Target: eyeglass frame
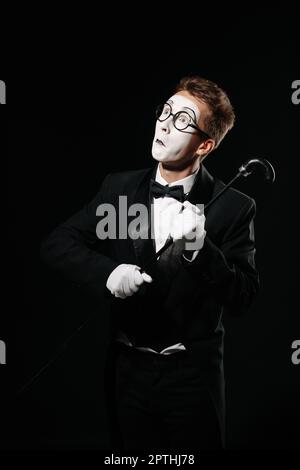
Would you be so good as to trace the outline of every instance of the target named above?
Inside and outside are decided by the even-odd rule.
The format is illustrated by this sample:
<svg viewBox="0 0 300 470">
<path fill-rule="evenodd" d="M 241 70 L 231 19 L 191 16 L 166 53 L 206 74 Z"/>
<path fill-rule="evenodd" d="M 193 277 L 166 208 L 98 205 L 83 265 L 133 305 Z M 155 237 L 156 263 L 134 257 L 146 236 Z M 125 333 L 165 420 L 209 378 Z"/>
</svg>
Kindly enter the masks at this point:
<svg viewBox="0 0 300 470">
<path fill-rule="evenodd" d="M 173 123 L 175 128 L 179 131 L 185 133 L 190 133 L 185 131 L 188 127 L 191 127 L 198 131 L 201 134 L 207 138 L 205 139 L 211 139 L 211 137 L 206 132 L 202 130 L 197 126 L 193 120 L 193 119 L 187 111 L 179 111 L 176 113 L 172 113 L 172 107 L 169 103 L 165 102 L 157 106 L 156 111 L 156 116 L 158 121 L 162 122 L 166 121 L 171 115 L 172 117 Z M 182 113 L 183 113 L 187 114 L 194 123 L 191 123 L 187 125 L 185 129 L 178 129 L 175 124 L 176 119 L 177 118 L 175 117 Z M 166 118 L 164 119 L 159 119 L 158 114 L 160 107 L 164 108 L 165 105 L 168 105 L 170 108 L 170 112 Z M 161 114 L 160 112 L 159 117 Z"/>
</svg>

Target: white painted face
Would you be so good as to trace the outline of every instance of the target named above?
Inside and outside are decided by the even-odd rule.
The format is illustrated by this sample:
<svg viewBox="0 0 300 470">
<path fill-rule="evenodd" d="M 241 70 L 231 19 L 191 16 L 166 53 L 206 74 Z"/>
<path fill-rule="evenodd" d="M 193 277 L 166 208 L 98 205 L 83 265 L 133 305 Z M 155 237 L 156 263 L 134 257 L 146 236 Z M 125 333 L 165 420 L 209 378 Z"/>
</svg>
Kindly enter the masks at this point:
<svg viewBox="0 0 300 470">
<path fill-rule="evenodd" d="M 154 159 L 160 162 L 164 162 L 177 161 L 194 157 L 195 152 L 198 147 L 200 142 L 198 133 L 191 126 L 184 130 L 188 132 L 182 132 L 175 128 L 173 122 L 173 117 L 171 114 L 166 121 L 161 122 L 157 119 L 155 133 L 152 146 L 152 155 Z M 200 110 L 194 101 L 192 101 L 186 97 L 179 94 L 174 94 L 167 102 L 172 106 L 172 115 L 180 111 L 186 111 L 192 118 L 195 123 L 199 124 L 200 114 Z"/>
</svg>

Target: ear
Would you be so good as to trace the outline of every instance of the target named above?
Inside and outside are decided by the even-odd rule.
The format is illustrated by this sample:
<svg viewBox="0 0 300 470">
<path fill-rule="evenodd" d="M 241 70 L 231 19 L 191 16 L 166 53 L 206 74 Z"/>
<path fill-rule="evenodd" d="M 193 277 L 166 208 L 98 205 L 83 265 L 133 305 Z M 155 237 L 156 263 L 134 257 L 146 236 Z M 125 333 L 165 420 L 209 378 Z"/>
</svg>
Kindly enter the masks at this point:
<svg viewBox="0 0 300 470">
<path fill-rule="evenodd" d="M 215 141 L 212 139 L 207 139 L 200 144 L 196 151 L 196 154 L 200 157 L 200 161 L 204 159 L 210 152 L 212 152 L 215 147 Z"/>
</svg>

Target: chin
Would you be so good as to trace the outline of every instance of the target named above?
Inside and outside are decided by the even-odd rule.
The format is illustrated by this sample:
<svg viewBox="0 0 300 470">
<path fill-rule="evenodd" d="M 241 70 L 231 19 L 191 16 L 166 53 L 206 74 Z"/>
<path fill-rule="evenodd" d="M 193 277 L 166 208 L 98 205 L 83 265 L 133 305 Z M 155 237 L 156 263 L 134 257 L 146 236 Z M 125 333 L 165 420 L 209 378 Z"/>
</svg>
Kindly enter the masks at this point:
<svg viewBox="0 0 300 470">
<path fill-rule="evenodd" d="M 162 162 L 160 161 L 165 161 L 167 157 L 165 155 L 164 156 L 162 152 L 158 151 L 155 149 L 156 150 L 152 150 L 152 157 L 157 161 Z"/>
<path fill-rule="evenodd" d="M 159 162 L 163 162 L 167 160 L 162 156 L 156 154 L 152 154 L 152 156 L 155 160 Z"/>
<path fill-rule="evenodd" d="M 152 151 L 152 156 L 156 161 L 161 162 L 172 162 L 174 161 L 174 157 L 171 156 L 162 151 L 157 151 L 157 149 L 153 150 Z"/>
</svg>

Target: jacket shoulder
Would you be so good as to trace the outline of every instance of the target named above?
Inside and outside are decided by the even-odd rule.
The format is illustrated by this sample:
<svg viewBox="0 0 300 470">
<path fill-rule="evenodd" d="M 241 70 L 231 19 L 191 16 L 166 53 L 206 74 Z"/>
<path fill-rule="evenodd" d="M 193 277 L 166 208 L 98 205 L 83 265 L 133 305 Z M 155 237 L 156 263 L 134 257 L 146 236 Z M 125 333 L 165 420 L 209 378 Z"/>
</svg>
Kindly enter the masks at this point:
<svg viewBox="0 0 300 470">
<path fill-rule="evenodd" d="M 219 200 L 220 204 L 229 205 L 233 208 L 238 211 L 240 207 L 240 209 L 244 208 L 249 209 L 254 206 L 256 209 L 256 204 L 254 199 L 248 195 L 236 189 L 231 187 L 221 196 Z M 215 182 L 214 197 L 218 193 L 225 187 L 225 183 L 219 179 L 215 178 Z"/>
</svg>

